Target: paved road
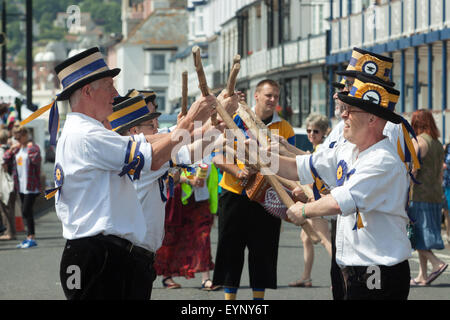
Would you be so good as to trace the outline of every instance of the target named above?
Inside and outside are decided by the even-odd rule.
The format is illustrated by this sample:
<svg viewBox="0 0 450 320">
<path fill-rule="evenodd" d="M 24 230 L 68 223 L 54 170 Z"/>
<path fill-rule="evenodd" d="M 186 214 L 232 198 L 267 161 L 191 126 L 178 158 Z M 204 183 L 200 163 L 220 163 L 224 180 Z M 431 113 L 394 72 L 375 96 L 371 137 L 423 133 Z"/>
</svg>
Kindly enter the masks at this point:
<svg viewBox="0 0 450 320">
<path fill-rule="evenodd" d="M 26 236 L 19 233 L 19 239 L 15 241 L 0 242 L 0 299 L 21 300 L 58 300 L 65 299 L 61 287 L 59 277 L 59 262 L 65 240 L 61 237 L 61 226 L 53 209 L 37 217 L 36 228 L 38 247 L 25 250 L 15 248 L 16 244 Z M 266 299 L 275 300 L 332 300 L 329 276 L 330 260 L 325 250 L 320 245 L 316 245 L 314 269 L 312 274 L 313 282 L 313 288 L 289 288 L 287 283 L 298 278 L 303 267 L 302 256 L 302 247 L 300 242 L 298 229 L 291 224 L 283 223 L 280 244 L 278 268 L 278 290 L 266 290 Z M 172 290 L 163 289 L 160 276 L 155 280 L 152 300 L 223 300 L 223 291 L 205 292 L 198 289 L 200 285 L 200 277 L 192 279 L 175 278 L 184 288 Z M 450 298 L 450 267 L 448 270 L 429 287 L 411 288 L 409 299 L 442 300 Z M 243 272 L 241 284 L 237 298 L 243 300 L 249 300 L 253 297 L 249 286 L 247 264 Z M 447 245 L 445 250 L 437 251 L 437 255 L 450 264 L 450 249 Z M 410 260 L 412 274 L 416 275 L 418 271 L 418 262 L 417 255 L 415 252 Z M 217 238 L 217 226 L 212 229 L 212 253 L 214 258 Z"/>
</svg>

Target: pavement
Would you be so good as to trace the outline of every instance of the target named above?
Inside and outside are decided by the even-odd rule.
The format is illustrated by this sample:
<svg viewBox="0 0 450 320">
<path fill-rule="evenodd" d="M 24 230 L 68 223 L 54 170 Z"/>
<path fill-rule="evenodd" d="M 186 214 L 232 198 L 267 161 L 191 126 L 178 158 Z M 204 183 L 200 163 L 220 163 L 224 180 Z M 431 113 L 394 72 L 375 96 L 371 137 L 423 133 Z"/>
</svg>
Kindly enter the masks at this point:
<svg viewBox="0 0 450 320">
<path fill-rule="evenodd" d="M 25 233 L 19 233 L 16 241 L 0 241 L 0 300 L 65 300 L 59 277 L 59 264 L 65 241 L 62 237 L 61 225 L 52 206 L 49 208 L 43 209 L 36 214 L 36 234 L 38 246 L 30 249 L 16 249 L 16 245 L 26 237 Z M 312 274 L 313 288 L 294 288 L 288 287 L 288 283 L 299 278 L 303 267 L 303 250 L 299 236 L 299 229 L 294 225 L 283 222 L 280 240 L 278 266 L 278 290 L 267 289 L 265 297 L 268 300 L 277 300 L 281 301 L 296 300 L 332 300 L 329 275 L 330 259 L 324 248 L 319 245 L 315 245 L 315 260 Z M 223 300 L 224 296 L 223 290 L 208 292 L 200 290 L 201 278 L 199 274 L 195 279 L 175 278 L 183 288 L 167 290 L 161 284 L 162 277 L 158 276 L 153 285 L 152 300 L 179 300 L 192 301 Z M 450 267 L 431 286 L 410 288 L 409 300 L 448 300 L 450 296 Z M 238 300 L 252 300 L 252 292 L 249 286 L 248 268 L 246 263 L 242 272 L 241 285 L 237 295 Z M 434 250 L 435 254 L 446 262 L 450 264 L 450 247 L 446 243 L 446 248 L 442 250 Z M 410 262 L 412 276 L 416 276 L 419 268 L 417 253 L 414 252 Z M 211 231 L 212 255 L 214 259 L 217 242 L 217 227 L 215 223 Z"/>
</svg>

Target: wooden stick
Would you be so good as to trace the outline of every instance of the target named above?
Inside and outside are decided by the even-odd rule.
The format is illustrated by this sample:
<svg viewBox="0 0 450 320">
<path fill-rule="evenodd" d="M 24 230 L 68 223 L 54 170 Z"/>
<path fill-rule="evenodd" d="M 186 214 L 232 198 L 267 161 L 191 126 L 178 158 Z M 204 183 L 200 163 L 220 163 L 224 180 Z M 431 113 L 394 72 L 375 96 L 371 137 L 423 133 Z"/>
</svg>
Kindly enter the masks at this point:
<svg viewBox="0 0 450 320">
<path fill-rule="evenodd" d="M 237 77 L 240 70 L 240 65 L 241 64 L 237 63 L 235 64 L 234 64 L 229 76 L 229 78 L 227 84 L 227 91 L 229 96 L 235 95 L 234 94 L 236 82 Z"/>
<path fill-rule="evenodd" d="M 256 138 L 263 148 L 268 148 L 268 138 L 270 134 L 270 130 L 268 128 L 253 112 L 245 103 L 240 103 L 240 106 L 238 110 L 238 114 L 252 133 Z M 264 176 L 271 185 L 275 190 L 284 204 L 288 208 L 294 204 L 294 202 L 287 193 L 282 186 L 280 181 L 277 176 L 271 175 L 266 175 Z M 308 198 L 313 198 L 313 192 L 309 186 L 297 184 L 293 181 L 296 185 L 300 187 Z M 322 236 L 322 240 L 318 235 L 316 238 L 310 237 L 314 243 L 318 243 L 321 239 L 325 245 L 329 240 Z M 312 230 L 312 226 L 308 223 L 301 226 L 305 229 L 310 227 Z M 282 189 L 277 190 L 274 185 L 278 184 Z M 254 121 L 252 115 L 258 120 L 260 121 Z M 250 110 L 252 112 L 246 112 L 246 110 Z"/>
<path fill-rule="evenodd" d="M 227 91 L 229 96 L 231 96 L 234 94 L 236 82 L 236 79 L 240 69 L 240 59 L 241 59 L 240 55 L 236 54 L 233 60 L 233 64 L 232 69 L 230 73 L 229 78 L 227 84 Z"/>
<path fill-rule="evenodd" d="M 200 53 L 200 49 L 198 46 L 194 46 L 192 49 L 193 56 L 194 60 L 194 64 L 196 69 L 197 74 L 199 83 L 199 87 L 202 94 L 202 96 L 206 97 L 210 94 L 206 79 L 206 78 L 203 67 Z M 217 115 L 215 112 L 211 117 L 211 121 L 214 126 L 217 125 Z"/>
<path fill-rule="evenodd" d="M 241 118 L 258 141 L 261 144 L 262 148 L 268 148 L 268 142 L 267 138 L 271 138 L 271 131 L 256 115 L 246 104 L 245 102 L 240 102 L 239 107 L 237 113 Z M 298 185 L 309 198 L 314 198 L 312 189 L 308 186 L 298 183 Z"/>
<path fill-rule="evenodd" d="M 290 180 L 276 175 L 277 179 L 286 187 L 291 190 L 292 190 L 298 187 L 302 189 L 308 199 L 314 199 L 314 194 L 312 190 L 309 186 L 302 185 L 297 181 Z"/>
<path fill-rule="evenodd" d="M 257 116 L 252 109 L 248 107 L 246 103 L 242 101 L 243 102 L 239 102 L 239 108 L 237 112 L 241 117 L 242 118 L 241 114 L 245 113 L 243 112 L 245 111 L 256 124 L 259 129 L 266 129 L 267 133 L 269 139 L 272 139 L 271 133 L 269 129 L 268 131 L 266 125 Z M 288 150 L 288 151 L 293 152 L 291 151 L 293 147 L 288 142 L 283 140 L 284 141 L 280 141 L 281 144 L 285 146 Z M 295 148 L 299 150 L 300 154 L 306 154 L 306 152 L 297 148 Z"/>
<path fill-rule="evenodd" d="M 181 112 L 184 117 L 187 113 L 188 95 L 188 72 L 186 71 L 185 70 L 182 74 L 182 95 Z"/>
<path fill-rule="evenodd" d="M 289 208 L 294 205 L 294 201 L 290 197 L 279 181 L 272 175 L 266 175 L 265 177 L 274 190 L 275 190 L 286 207 Z M 239 141 L 245 142 L 246 138 L 242 132 L 238 127 L 231 117 L 226 111 L 219 101 L 216 108 L 218 112 L 229 129 L 233 129 Z M 321 241 L 320 237 L 314 230 L 310 224 L 306 220 L 301 226 L 315 244 Z M 256 162 L 262 167 L 268 167 L 263 164 Z M 246 147 L 246 154 L 249 154 L 247 146 Z"/>
<path fill-rule="evenodd" d="M 236 64 L 240 63 L 241 57 L 239 54 L 236 54 L 233 59 L 233 65 Z"/>
</svg>

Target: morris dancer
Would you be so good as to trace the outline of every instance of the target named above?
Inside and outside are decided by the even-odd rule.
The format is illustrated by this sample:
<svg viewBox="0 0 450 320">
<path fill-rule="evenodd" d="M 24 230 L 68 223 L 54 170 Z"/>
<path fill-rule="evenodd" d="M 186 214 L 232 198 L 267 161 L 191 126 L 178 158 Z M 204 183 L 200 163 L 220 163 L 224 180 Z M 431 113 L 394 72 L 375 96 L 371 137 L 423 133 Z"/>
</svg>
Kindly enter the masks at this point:
<svg viewBox="0 0 450 320">
<path fill-rule="evenodd" d="M 113 84 L 113 79 L 121 69 L 109 69 L 98 48 L 91 48 L 66 60 L 54 68 L 63 86 L 63 90 L 58 96 L 57 101 L 69 100 L 72 112 L 67 115 L 65 124 L 56 148 L 55 172 L 56 188 L 53 193 L 56 200 L 56 212 L 62 222 L 63 234 L 67 241 L 61 260 L 60 269 L 61 284 L 67 299 L 149 299 L 155 274 L 152 268 L 154 253 L 137 245 L 143 243 L 147 230 L 144 215 L 132 183 L 124 173 L 155 170 L 170 159 L 170 152 L 180 142 L 168 136 L 153 143 L 144 143 L 138 144 L 107 129 L 102 124 L 112 112 L 112 101 L 118 94 Z M 215 99 L 212 95 L 198 100 L 191 107 L 188 114 L 179 124 L 175 131 L 184 129 L 192 133 L 194 120 L 205 121 L 211 116 Z M 54 104 L 52 104 L 52 119 L 55 119 Z M 57 129 L 51 132 L 52 138 L 56 138 Z"/>
<path fill-rule="evenodd" d="M 405 210 L 409 181 L 406 169 L 393 146 L 383 134 L 383 130 L 387 121 L 398 124 L 403 122 L 402 118 L 391 110 L 393 102 L 386 87 L 373 83 L 362 76 L 357 75 L 351 92 L 347 95 L 342 93 L 338 94 L 339 99 L 344 102 L 341 115 L 344 120 L 343 136 L 347 141 L 328 151 L 298 157 L 294 159 L 280 157 L 280 170 L 277 174 L 292 180 L 300 178 L 301 183 L 310 183 L 314 181 L 311 172 L 317 172 L 326 184 L 333 187 L 330 194 L 310 203 L 298 202 L 288 210 L 288 216 L 295 224 L 303 223 L 305 219 L 319 216 L 338 215 L 336 237 L 336 262 L 341 266 L 345 281 L 346 299 L 407 299 L 409 292 L 410 271 L 408 259 L 411 255 L 411 248 L 406 229 L 409 220 Z"/>
<path fill-rule="evenodd" d="M 161 246 L 163 241 L 164 235 L 165 206 L 168 199 L 164 181 L 167 177 L 171 164 L 167 161 L 160 169 L 140 173 L 139 179 L 133 179 L 133 183 L 142 207 L 147 226 L 147 231 L 144 241 L 139 245 L 155 253 Z M 141 143 L 145 143 L 147 138 L 152 135 L 153 141 L 155 141 L 166 135 L 162 134 L 155 135 L 158 130 L 158 125 L 156 120 L 161 113 L 156 112 L 154 103 L 155 95 L 147 92 L 139 91 L 132 91 L 130 95 L 134 98 L 124 97 L 115 100 L 119 103 L 114 105 L 113 112 L 108 118 L 113 130 L 119 134 L 132 136 L 132 140 Z M 196 148 L 206 149 L 210 143 L 215 142 L 211 139 L 203 140 L 198 143 L 182 146 L 176 155 L 175 164 L 189 165 L 195 161 Z M 231 112 L 237 109 L 237 103 L 238 97 L 224 98 L 223 94 L 218 97 L 224 107 Z M 212 127 L 210 119 L 205 123 L 201 129 L 203 134 L 194 133 L 194 137 L 203 137 L 209 129 L 217 128 L 216 134 L 220 134 L 224 127 L 223 125 Z M 155 271 L 157 265 L 155 261 Z"/>
</svg>

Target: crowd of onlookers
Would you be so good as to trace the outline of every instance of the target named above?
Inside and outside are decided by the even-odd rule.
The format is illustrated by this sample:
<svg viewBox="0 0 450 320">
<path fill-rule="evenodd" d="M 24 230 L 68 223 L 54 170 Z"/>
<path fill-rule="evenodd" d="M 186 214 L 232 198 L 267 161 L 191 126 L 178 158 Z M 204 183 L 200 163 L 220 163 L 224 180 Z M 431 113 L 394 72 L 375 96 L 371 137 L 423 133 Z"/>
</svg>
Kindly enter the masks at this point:
<svg viewBox="0 0 450 320">
<path fill-rule="evenodd" d="M 25 239 L 17 245 L 17 248 L 28 248 L 38 246 L 35 237 L 35 226 L 33 212 L 33 206 L 38 195 L 42 192 L 41 173 L 41 154 L 39 146 L 33 142 L 32 135 L 28 128 L 22 127 L 16 119 L 14 109 L 12 109 L 6 104 L 0 104 L 0 116 L 2 120 L 0 127 L 0 160 L 2 165 L 0 169 L 0 209 L 1 213 L 0 226 L 0 240 L 16 240 L 16 205 L 19 204 L 20 209 L 26 229 L 27 235 Z"/>
</svg>

